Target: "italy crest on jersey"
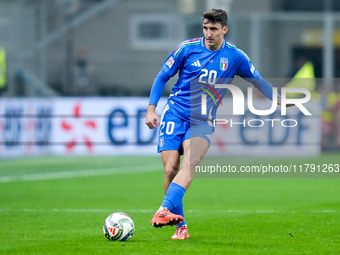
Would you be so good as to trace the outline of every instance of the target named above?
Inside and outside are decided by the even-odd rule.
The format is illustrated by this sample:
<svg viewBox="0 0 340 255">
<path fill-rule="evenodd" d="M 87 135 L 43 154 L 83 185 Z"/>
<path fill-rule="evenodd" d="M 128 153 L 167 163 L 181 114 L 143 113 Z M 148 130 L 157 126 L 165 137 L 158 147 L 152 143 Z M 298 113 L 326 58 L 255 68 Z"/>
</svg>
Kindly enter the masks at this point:
<svg viewBox="0 0 340 255">
<path fill-rule="evenodd" d="M 228 58 L 221 58 L 220 61 L 220 69 L 223 71 L 227 70 L 228 64 Z"/>
</svg>

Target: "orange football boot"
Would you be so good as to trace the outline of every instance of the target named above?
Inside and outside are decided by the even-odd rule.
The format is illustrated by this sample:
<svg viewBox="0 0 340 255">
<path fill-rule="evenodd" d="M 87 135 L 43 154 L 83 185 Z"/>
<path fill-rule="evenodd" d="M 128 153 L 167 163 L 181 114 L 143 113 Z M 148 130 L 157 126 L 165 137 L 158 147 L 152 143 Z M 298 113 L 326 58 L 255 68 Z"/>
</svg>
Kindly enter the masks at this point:
<svg viewBox="0 0 340 255">
<path fill-rule="evenodd" d="M 164 209 L 156 213 L 153 217 L 151 221 L 151 224 L 156 228 L 164 226 L 171 226 L 180 224 L 183 220 L 184 220 L 182 216 L 171 213 L 167 208 Z"/>
</svg>

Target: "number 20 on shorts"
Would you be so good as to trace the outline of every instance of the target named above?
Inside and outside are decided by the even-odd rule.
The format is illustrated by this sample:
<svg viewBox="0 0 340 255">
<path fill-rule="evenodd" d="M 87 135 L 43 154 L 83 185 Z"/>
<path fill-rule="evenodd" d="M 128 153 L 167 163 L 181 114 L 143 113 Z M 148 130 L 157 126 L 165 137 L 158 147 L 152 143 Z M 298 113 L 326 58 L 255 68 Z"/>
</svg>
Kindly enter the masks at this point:
<svg viewBox="0 0 340 255">
<path fill-rule="evenodd" d="M 166 123 L 165 122 L 161 122 L 160 129 L 160 136 L 164 135 L 164 126 L 165 128 L 165 133 L 168 135 L 172 134 L 174 130 L 175 124 L 173 121 L 170 121 Z"/>
</svg>

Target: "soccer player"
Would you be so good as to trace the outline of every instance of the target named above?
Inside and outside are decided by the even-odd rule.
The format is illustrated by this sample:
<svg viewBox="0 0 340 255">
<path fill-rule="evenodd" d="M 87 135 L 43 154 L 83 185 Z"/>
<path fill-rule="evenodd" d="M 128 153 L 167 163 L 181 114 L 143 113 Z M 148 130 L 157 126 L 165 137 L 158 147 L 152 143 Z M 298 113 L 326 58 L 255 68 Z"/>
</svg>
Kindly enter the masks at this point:
<svg viewBox="0 0 340 255">
<path fill-rule="evenodd" d="M 249 81 L 266 96 L 274 101 L 281 102 L 279 95 L 273 99 L 273 88 L 271 84 L 262 78 L 251 62 L 247 55 L 232 44 L 223 39 L 228 30 L 227 22 L 228 18 L 226 11 L 219 9 L 213 9 L 203 13 L 203 37 L 182 42 L 165 61 L 161 70 L 155 79 L 151 91 L 145 123 L 151 129 L 160 125 L 158 150 L 161 154 L 164 170 L 164 187 L 165 197 L 159 209 L 152 219 L 151 223 L 155 228 L 170 225 L 177 225 L 176 232 L 171 239 L 185 239 L 190 238 L 184 218 L 182 198 L 193 180 L 195 168 L 205 156 L 210 144 L 210 139 L 214 129 L 211 121 L 216 115 L 216 111 L 219 105 L 219 100 L 216 105 L 212 98 L 206 97 L 207 116 L 201 115 L 201 94 L 210 89 L 218 94 L 221 99 L 228 90 L 224 88 L 213 88 L 218 81 L 222 81 L 226 84 L 230 84 L 235 75 L 241 76 Z M 179 73 L 177 82 L 174 86 L 162 113 L 161 120 L 154 111 L 163 92 L 166 82 L 177 73 Z M 180 157 L 183 153 L 181 169 L 180 168 Z"/>
</svg>

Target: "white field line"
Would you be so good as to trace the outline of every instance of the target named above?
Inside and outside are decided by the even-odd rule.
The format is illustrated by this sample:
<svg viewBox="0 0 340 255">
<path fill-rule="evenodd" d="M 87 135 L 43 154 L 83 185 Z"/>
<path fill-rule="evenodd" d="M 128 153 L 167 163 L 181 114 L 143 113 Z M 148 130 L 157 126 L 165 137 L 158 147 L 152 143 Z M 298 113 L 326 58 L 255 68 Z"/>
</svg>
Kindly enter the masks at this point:
<svg viewBox="0 0 340 255">
<path fill-rule="evenodd" d="M 53 172 L 33 174 L 18 175 L 0 176 L 0 183 L 4 183 L 26 181 L 50 180 L 57 179 L 63 179 L 83 177 L 96 176 L 114 175 L 119 174 L 125 174 L 147 172 L 151 172 L 161 170 L 162 166 L 159 164 L 154 164 L 152 165 L 127 166 L 119 167 L 115 167 L 94 169 L 78 170 L 57 172 Z"/>
<path fill-rule="evenodd" d="M 156 209 L 119 209 L 115 208 L 111 209 L 80 209 L 64 208 L 42 209 L 23 208 L 21 209 L 0 208 L 0 213 L 13 212 L 43 213 L 53 212 L 58 213 L 101 213 L 105 212 L 106 213 L 120 212 L 131 213 L 151 213 L 151 214 L 155 213 Z M 284 213 L 297 214 L 302 213 L 323 214 L 334 214 L 340 212 L 336 210 L 312 210 L 302 211 L 292 210 L 288 211 L 282 210 L 187 210 L 186 213 L 200 214 L 205 213 L 210 213 L 233 214 L 280 214 Z"/>
<path fill-rule="evenodd" d="M 40 209 L 33 209 L 29 208 L 15 209 L 10 209 L 0 208 L 0 213 L 11 212 L 19 212 L 46 213 L 50 212 L 61 213 L 104 213 L 102 212 L 109 213 L 117 212 L 136 213 L 155 213 L 155 210 L 151 210 L 151 209 L 147 210 L 141 209 L 137 210 L 131 209 L 124 209 L 126 210 L 120 209 L 78 209 L 66 208 Z"/>
</svg>

